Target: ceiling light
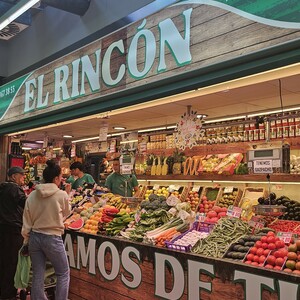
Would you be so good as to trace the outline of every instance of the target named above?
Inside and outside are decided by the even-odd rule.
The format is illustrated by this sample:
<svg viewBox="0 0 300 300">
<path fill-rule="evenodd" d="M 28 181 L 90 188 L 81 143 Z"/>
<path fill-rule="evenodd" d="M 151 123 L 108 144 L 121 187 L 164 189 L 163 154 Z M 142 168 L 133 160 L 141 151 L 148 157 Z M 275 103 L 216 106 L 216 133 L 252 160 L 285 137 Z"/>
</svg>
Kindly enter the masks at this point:
<svg viewBox="0 0 300 300">
<path fill-rule="evenodd" d="M 59 147 L 55 148 L 52 149 L 55 151 L 63 150 Z"/>
<path fill-rule="evenodd" d="M 3 15 L 0 19 L 0 31 L 10 24 L 10 23 L 16 19 L 25 12 L 36 4 L 40 0 L 22 0 L 15 5 Z"/>
<path fill-rule="evenodd" d="M 127 128 L 125 127 L 120 126 L 117 126 L 113 127 L 113 129 L 118 130 L 124 130 Z"/>
<path fill-rule="evenodd" d="M 248 116 L 249 118 L 263 115 L 275 114 L 277 113 L 288 112 L 298 110 L 300 110 L 300 107 L 295 107 L 293 108 L 289 108 L 274 110 L 261 112 L 257 113 L 249 114 Z"/>
<path fill-rule="evenodd" d="M 121 141 L 120 144 L 124 144 L 131 143 L 138 142 L 138 139 L 134 139 L 136 140 Z"/>
<path fill-rule="evenodd" d="M 23 150 L 31 150 L 33 148 L 29 147 L 22 147 Z"/>
<path fill-rule="evenodd" d="M 34 142 L 36 143 L 43 144 L 45 142 L 41 140 L 37 140 L 37 141 Z"/>
<path fill-rule="evenodd" d="M 75 136 L 69 135 L 63 135 L 64 138 L 73 138 Z"/>
<path fill-rule="evenodd" d="M 142 132 L 146 132 L 155 131 L 164 130 L 167 128 L 165 127 L 160 127 L 156 128 L 152 128 L 140 130 L 137 131 L 141 133 Z"/>
<path fill-rule="evenodd" d="M 77 140 L 73 140 L 72 143 L 77 143 L 87 141 L 95 140 L 99 139 L 99 136 L 94 137 L 86 138 L 85 138 Z"/>
<path fill-rule="evenodd" d="M 197 114 L 197 117 L 198 119 L 202 119 L 208 117 L 208 115 L 206 114 Z"/>
<path fill-rule="evenodd" d="M 214 119 L 205 121 L 205 124 L 212 123 L 214 123 L 226 121 L 231 121 L 243 119 L 247 117 L 246 115 L 240 115 L 242 116 L 230 117 L 226 118 Z"/>
</svg>

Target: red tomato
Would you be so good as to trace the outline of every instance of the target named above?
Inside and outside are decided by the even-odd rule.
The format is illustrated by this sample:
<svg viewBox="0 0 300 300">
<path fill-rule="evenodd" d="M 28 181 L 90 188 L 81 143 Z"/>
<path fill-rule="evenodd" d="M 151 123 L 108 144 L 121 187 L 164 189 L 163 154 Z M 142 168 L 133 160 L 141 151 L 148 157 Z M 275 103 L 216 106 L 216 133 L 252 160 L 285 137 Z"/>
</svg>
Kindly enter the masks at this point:
<svg viewBox="0 0 300 300">
<path fill-rule="evenodd" d="M 259 263 L 258 267 L 259 265 L 259 267 L 263 267 L 264 263 Z"/>
<path fill-rule="evenodd" d="M 275 251 L 273 255 L 277 258 L 280 257 L 281 257 L 281 252 L 279 251 Z"/>
<path fill-rule="evenodd" d="M 259 263 L 263 264 L 266 258 L 264 255 L 263 255 L 259 257 Z"/>
<path fill-rule="evenodd" d="M 261 248 L 262 246 L 262 241 L 257 241 L 255 244 L 255 245 L 257 248 Z"/>
<path fill-rule="evenodd" d="M 273 231 L 269 231 L 267 234 L 267 236 L 275 236 L 275 233 Z"/>
<path fill-rule="evenodd" d="M 276 265 L 276 267 L 275 265 L 273 269 L 276 270 L 281 270 L 281 266 Z"/>
<path fill-rule="evenodd" d="M 251 262 L 253 261 L 254 254 L 250 253 L 247 255 L 247 260 Z"/>
<path fill-rule="evenodd" d="M 258 263 L 259 261 L 259 256 L 258 255 L 254 255 L 253 260 L 253 261 Z"/>
<path fill-rule="evenodd" d="M 261 240 L 262 243 L 266 243 L 267 241 L 267 236 L 262 236 L 260 240 Z"/>
<path fill-rule="evenodd" d="M 262 243 L 262 247 L 263 249 L 267 249 L 268 248 L 268 244 L 266 243 Z"/>
<path fill-rule="evenodd" d="M 251 264 L 253 262 L 250 260 L 245 261 L 246 264 Z"/>
<path fill-rule="evenodd" d="M 273 266 L 274 266 L 276 261 L 276 257 L 273 255 L 269 255 L 267 258 L 267 263 Z"/>
<path fill-rule="evenodd" d="M 258 266 L 258 262 L 253 262 L 250 264 L 257 266 Z"/>
<path fill-rule="evenodd" d="M 284 263 L 284 259 L 280 257 L 276 258 L 275 265 L 276 263 L 276 266 L 282 267 L 283 263 Z"/>
<path fill-rule="evenodd" d="M 269 249 L 265 249 L 263 255 L 265 256 L 269 256 L 267 255 L 271 252 L 270 251 Z"/>
<path fill-rule="evenodd" d="M 275 237 L 273 236 L 268 236 L 267 238 L 267 242 L 268 244 L 273 243 L 274 245 L 275 241 Z"/>
<path fill-rule="evenodd" d="M 257 248 L 256 247 L 252 247 L 251 249 L 250 247 L 250 253 L 255 254 L 256 254 L 257 250 Z"/>
<path fill-rule="evenodd" d="M 268 245 L 268 249 L 272 250 L 276 249 L 276 247 L 274 243 L 269 243 Z"/>
<path fill-rule="evenodd" d="M 281 240 L 277 240 L 276 242 L 275 240 L 275 245 L 277 249 L 283 248 L 285 245 L 283 241 Z"/>
<path fill-rule="evenodd" d="M 264 252 L 264 249 L 262 248 L 258 248 L 256 252 L 256 253 L 258 256 L 262 256 Z"/>
<path fill-rule="evenodd" d="M 273 269 L 273 265 L 268 264 L 264 266 L 266 267 L 265 268 L 269 269 Z"/>
</svg>

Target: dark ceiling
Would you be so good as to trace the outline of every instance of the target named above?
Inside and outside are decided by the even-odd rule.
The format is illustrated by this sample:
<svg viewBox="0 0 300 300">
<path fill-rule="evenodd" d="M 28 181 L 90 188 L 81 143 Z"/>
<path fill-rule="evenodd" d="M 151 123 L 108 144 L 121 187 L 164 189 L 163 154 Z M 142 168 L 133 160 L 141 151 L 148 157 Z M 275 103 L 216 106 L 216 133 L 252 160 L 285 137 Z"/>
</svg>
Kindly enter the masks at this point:
<svg viewBox="0 0 300 300">
<path fill-rule="evenodd" d="M 34 15 L 40 12 L 48 6 L 49 6 L 74 14 L 82 16 L 85 14 L 89 7 L 91 0 L 41 0 L 35 5 L 30 9 L 24 13 L 14 21 L 0 31 L 0 40 L 8 40 L 12 38 L 21 32 L 28 27 L 32 25 L 32 20 Z M 15 8 L 22 3 L 25 3 L 29 0 L 0 0 L 0 20 L 7 13 L 11 10 Z"/>
</svg>

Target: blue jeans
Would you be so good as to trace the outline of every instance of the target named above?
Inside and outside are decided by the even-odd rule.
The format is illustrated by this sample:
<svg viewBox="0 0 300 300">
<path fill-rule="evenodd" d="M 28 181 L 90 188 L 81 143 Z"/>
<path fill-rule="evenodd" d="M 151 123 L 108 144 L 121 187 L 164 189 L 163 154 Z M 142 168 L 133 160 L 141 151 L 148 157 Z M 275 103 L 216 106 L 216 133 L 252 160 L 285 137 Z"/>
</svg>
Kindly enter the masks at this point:
<svg viewBox="0 0 300 300">
<path fill-rule="evenodd" d="M 69 288 L 70 272 L 68 261 L 62 239 L 60 236 L 48 235 L 31 231 L 29 241 L 29 251 L 31 259 L 33 276 L 32 280 L 31 295 L 31 300 L 47 300 L 44 287 L 44 279 L 46 260 L 49 260 L 54 268 L 57 279 L 55 297 L 56 300 L 67 300 Z"/>
</svg>

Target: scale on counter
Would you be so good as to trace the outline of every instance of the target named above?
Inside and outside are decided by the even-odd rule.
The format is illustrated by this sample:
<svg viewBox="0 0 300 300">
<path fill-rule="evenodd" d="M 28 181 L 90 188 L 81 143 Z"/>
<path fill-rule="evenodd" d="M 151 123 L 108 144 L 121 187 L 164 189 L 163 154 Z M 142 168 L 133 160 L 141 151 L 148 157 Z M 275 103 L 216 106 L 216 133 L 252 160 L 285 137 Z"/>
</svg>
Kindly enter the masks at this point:
<svg viewBox="0 0 300 300">
<path fill-rule="evenodd" d="M 280 142 L 275 143 L 268 143 L 253 145 L 253 149 L 247 151 L 247 161 L 249 173 L 258 174 L 286 173 L 290 173 L 290 148 L 289 144 L 287 144 Z"/>
</svg>

